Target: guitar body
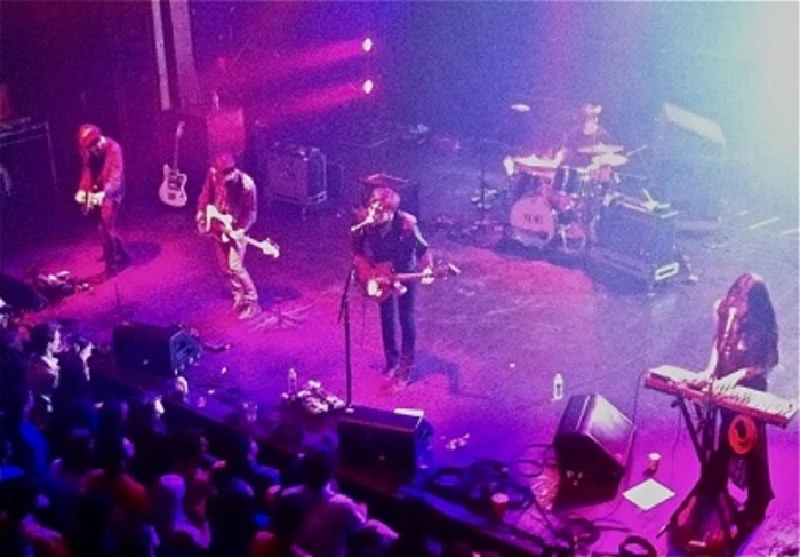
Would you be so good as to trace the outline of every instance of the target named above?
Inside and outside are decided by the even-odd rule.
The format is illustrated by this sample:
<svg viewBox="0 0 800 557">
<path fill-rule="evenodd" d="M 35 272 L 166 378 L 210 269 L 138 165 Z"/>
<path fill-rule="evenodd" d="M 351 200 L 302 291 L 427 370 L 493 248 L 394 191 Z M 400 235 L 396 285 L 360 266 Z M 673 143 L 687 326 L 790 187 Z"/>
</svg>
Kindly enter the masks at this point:
<svg viewBox="0 0 800 557">
<path fill-rule="evenodd" d="M 377 263 L 371 264 L 367 261 L 362 259 L 355 264 L 355 272 L 356 280 L 364 294 L 371 299 L 381 303 L 391 297 L 404 294 L 407 289 L 402 283 L 428 279 L 442 279 L 459 275 L 462 271 L 453 264 L 440 264 L 427 275 L 421 272 L 401 273 L 394 273 L 391 262 Z"/>
<path fill-rule="evenodd" d="M 213 205 L 207 205 L 204 217 L 197 221 L 198 230 L 201 234 L 213 236 L 224 242 L 230 242 L 234 241 L 230 236 L 233 226 L 233 216 L 228 214 L 222 213 Z M 280 247 L 268 238 L 260 241 L 245 235 L 240 239 L 245 243 L 258 249 L 264 254 L 277 259 L 280 255 Z"/>
<path fill-rule="evenodd" d="M 363 262 L 355 267 L 356 280 L 365 295 L 379 303 L 384 301 L 394 295 L 402 293 L 402 287 L 393 280 L 393 271 L 391 262 L 372 264 Z"/>
<path fill-rule="evenodd" d="M 176 208 L 181 208 L 186 206 L 188 200 L 185 188 L 187 177 L 185 174 L 179 172 L 168 165 L 164 165 L 163 170 L 163 180 L 159 190 L 159 197 L 162 202 L 168 206 Z"/>
</svg>

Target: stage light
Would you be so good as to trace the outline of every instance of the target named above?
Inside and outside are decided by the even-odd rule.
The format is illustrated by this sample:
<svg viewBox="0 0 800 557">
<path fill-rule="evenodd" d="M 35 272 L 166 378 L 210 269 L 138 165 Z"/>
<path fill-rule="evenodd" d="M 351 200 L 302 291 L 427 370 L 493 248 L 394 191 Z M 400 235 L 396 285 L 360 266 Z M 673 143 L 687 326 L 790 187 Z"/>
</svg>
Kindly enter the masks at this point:
<svg viewBox="0 0 800 557">
<path fill-rule="evenodd" d="M 374 81 L 370 79 L 366 79 L 366 80 L 362 82 L 361 89 L 364 94 L 369 95 L 374 91 L 375 85 Z"/>
<path fill-rule="evenodd" d="M 374 46 L 374 41 L 370 38 L 368 37 L 363 40 L 361 44 L 361 47 L 364 52 L 370 52 L 373 50 Z"/>
</svg>

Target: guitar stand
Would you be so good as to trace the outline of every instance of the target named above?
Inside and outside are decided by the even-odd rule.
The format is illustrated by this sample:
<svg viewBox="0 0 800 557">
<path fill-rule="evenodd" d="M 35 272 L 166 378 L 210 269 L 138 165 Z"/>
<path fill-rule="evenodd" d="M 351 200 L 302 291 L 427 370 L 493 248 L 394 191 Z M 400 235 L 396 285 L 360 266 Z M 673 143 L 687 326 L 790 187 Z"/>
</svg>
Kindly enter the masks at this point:
<svg viewBox="0 0 800 557">
<path fill-rule="evenodd" d="M 667 523 L 661 529 L 656 536 L 659 537 L 677 525 L 681 514 L 693 499 L 703 498 L 707 501 L 712 501 L 713 507 L 723 531 L 725 555 L 731 557 L 735 554 L 736 548 L 735 540 L 737 536 L 732 533 L 732 525 L 728 519 L 723 504 L 727 504 L 735 508 L 725 485 L 727 481 L 727 469 L 725 473 L 725 481 L 715 480 L 712 464 L 715 453 L 714 444 L 714 436 L 716 432 L 718 409 L 697 409 L 697 425 L 693 421 L 685 400 L 681 398 L 677 398 L 672 406 L 678 406 L 684 418 L 689 435 L 701 466 L 701 474 L 699 480 L 671 515 Z M 687 544 L 698 550 L 703 550 L 705 545 L 704 540 L 690 540 Z"/>
</svg>

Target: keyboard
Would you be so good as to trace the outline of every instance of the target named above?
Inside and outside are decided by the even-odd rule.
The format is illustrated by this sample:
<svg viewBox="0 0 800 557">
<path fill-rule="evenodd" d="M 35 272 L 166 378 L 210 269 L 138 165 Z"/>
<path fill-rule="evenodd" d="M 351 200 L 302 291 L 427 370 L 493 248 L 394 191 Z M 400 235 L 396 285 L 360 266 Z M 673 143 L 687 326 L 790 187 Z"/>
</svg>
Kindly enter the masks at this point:
<svg viewBox="0 0 800 557">
<path fill-rule="evenodd" d="M 797 413 L 797 405 L 795 401 L 785 399 L 769 393 L 740 386 L 720 391 L 713 383 L 702 383 L 697 372 L 674 366 L 665 365 L 648 370 L 645 382 L 647 388 L 692 401 L 711 404 L 715 406 L 748 415 L 757 420 L 784 428 L 788 425 Z"/>
</svg>

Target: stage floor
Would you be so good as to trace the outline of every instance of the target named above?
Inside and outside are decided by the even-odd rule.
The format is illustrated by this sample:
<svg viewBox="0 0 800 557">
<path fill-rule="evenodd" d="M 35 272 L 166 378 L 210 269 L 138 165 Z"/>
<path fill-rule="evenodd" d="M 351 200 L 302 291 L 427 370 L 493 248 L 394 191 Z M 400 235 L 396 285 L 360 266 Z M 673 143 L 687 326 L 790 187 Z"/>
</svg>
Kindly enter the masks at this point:
<svg viewBox="0 0 800 557">
<path fill-rule="evenodd" d="M 473 245 L 427 226 L 425 231 L 438 257 L 454 262 L 464 270 L 462 276 L 421 288 L 418 300 L 418 357 L 411 383 L 403 392 L 392 392 L 381 374 L 383 364 L 377 307 L 354 295 L 352 307 L 354 403 L 379 408 L 413 407 L 423 409 L 435 429 L 436 465 L 464 465 L 480 457 L 511 463 L 540 454 L 528 445 L 550 443 L 570 395 L 598 392 L 636 423 L 637 431 L 625 487 L 642 482 L 648 453 L 659 452 L 664 458 L 656 478 L 676 493 L 674 498 L 645 512 L 622 500 L 575 511 L 579 516 L 605 518 L 651 540 L 698 476 L 698 465 L 689 440 L 669 397 L 640 386 L 646 368 L 667 363 L 698 369 L 707 364 L 712 328 L 712 306 L 738 274 L 749 269 L 764 275 L 779 315 L 781 364 L 771 379 L 770 390 L 778 396 L 798 397 L 798 235 L 780 233 L 786 226 L 749 227 L 769 216 L 751 213 L 731 216 L 720 231 L 709 237 L 682 241 L 701 279 L 697 285 L 667 284 L 653 295 L 616 289 L 592 281 L 578 265 L 570 266 Z M 216 268 L 211 244 L 193 232 L 192 213 L 130 204 L 123 210 L 120 227 L 134 261 L 119 277 L 43 311 L 42 317 L 75 318 L 81 329 L 101 341 L 109 341 L 112 326 L 124 320 L 166 325 L 180 323 L 197 329 L 205 342 L 231 343 L 230 351 L 207 353 L 188 379 L 195 387 L 239 387 L 249 398 L 264 404 L 277 403 L 291 365 L 298 368 L 300 381 L 318 379 L 332 392 L 345 397 L 343 328 L 337 321 L 341 291 L 350 260 L 348 239 L 349 215 L 344 210 L 326 209 L 302 219 L 292 211 L 263 211 L 254 234 L 272 236 L 283 248 L 281 258 L 275 261 L 250 251 L 247 262 L 258 286 L 265 312 L 301 310 L 306 320 L 296 329 L 276 330 L 263 318 L 241 323 L 231 313 L 226 281 Z M 742 555 L 768 555 L 771 548 L 798 546 L 798 428 L 796 419 L 787 430 L 769 429 L 770 466 L 776 495 L 765 522 L 742 549 Z M 28 251 L 4 257 L 3 271 L 18 276 L 31 266 L 50 271 L 69 270 L 81 277 L 101 271 L 100 251 L 88 226 L 76 226 Z M 542 532 L 542 520 L 533 508 L 515 519 L 519 527 Z M 614 550 L 624 534 L 608 531 L 592 549 Z M 564 376 L 565 399 L 551 402 L 552 378 L 557 372 Z M 426 220 L 448 205 L 428 189 L 422 199 L 432 207 Z M 466 171 L 456 180 L 464 196 L 474 184 L 474 175 Z M 452 451 L 444 447 L 449 440 L 469 434 L 467 445 Z M 553 494 L 538 488 L 539 497 L 546 502 Z M 656 543 L 664 555 L 664 540 Z"/>
</svg>

